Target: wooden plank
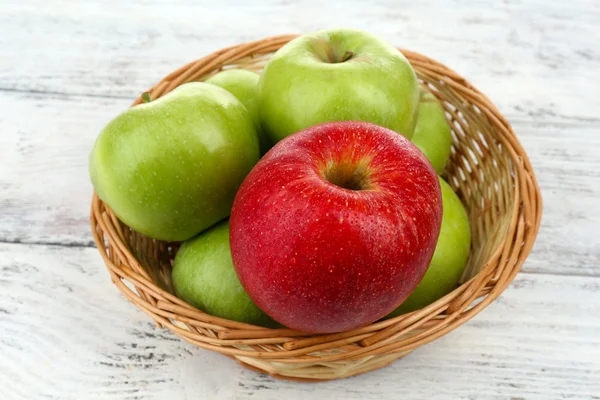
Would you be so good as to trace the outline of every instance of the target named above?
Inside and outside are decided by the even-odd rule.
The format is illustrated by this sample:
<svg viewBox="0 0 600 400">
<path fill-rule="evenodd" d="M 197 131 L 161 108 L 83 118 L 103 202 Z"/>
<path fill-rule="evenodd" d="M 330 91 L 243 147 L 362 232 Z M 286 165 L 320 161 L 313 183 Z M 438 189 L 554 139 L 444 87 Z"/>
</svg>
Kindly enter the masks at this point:
<svg viewBox="0 0 600 400">
<path fill-rule="evenodd" d="M 0 300 L 0 381 L 3 399 L 96 399 L 173 398 L 172 393 L 178 393 L 180 398 L 202 388 L 209 395 L 223 395 L 236 386 L 235 362 L 215 353 L 196 350 L 165 330 L 155 329 L 154 324 L 141 312 L 123 298 L 112 284 L 108 273 L 95 249 L 54 246 L 32 246 L 0 244 L 0 280 L 3 293 Z"/>
<path fill-rule="evenodd" d="M 597 205 L 600 194 L 600 140 L 597 134 L 600 125 L 586 126 L 576 125 L 536 124 L 522 124 L 515 120 L 513 125 L 532 163 L 542 191 L 543 205 L 542 223 L 532 255 L 527 261 L 524 267 L 526 271 L 562 274 L 600 275 L 600 238 L 599 234 L 600 220 L 600 210 Z"/>
<path fill-rule="evenodd" d="M 10 400 L 46 398 L 51 399 L 129 399 L 133 398 L 280 399 L 342 398 L 347 399 L 431 398 L 476 399 L 591 399 L 600 394 L 600 305 L 600 278 L 538 274 L 521 274 L 500 298 L 466 325 L 384 369 L 346 380 L 317 384 L 304 384 L 280 381 L 245 370 L 226 357 L 188 345 L 168 332 L 154 327 L 146 316 L 123 298 L 112 285 L 95 249 L 13 244 L 0 244 L 0 281 L 3 293 L 0 298 L 0 382 L 3 397 Z"/>
<path fill-rule="evenodd" d="M 600 16 L 600 2 L 581 0 L 570 1 L 567 7 L 562 0 L 515 2 L 436 2 L 431 0 L 405 3 L 352 0 L 340 4 L 326 1 L 281 2 L 276 0 L 260 2 L 198 2 L 176 1 L 125 2 L 114 0 L 107 2 L 37 1 L 1 3 L 0 8 L 0 88 L 25 91 L 37 91 L 92 95 L 135 97 L 179 66 L 224 47 L 277 34 L 308 32 L 335 26 L 350 26 L 368 30 L 399 46 L 422 52 L 447 64 L 469 79 L 495 101 L 502 112 L 524 116 L 550 115 L 567 120 L 598 120 L 596 82 L 600 81 L 600 55 L 597 50 L 600 34 L 596 26 Z"/>
<path fill-rule="evenodd" d="M 0 159 L 2 163 L 0 170 L 0 208 L 2 215 L 0 222 L 0 241 L 35 242 L 81 245 L 92 245 L 92 240 L 89 231 L 89 212 L 92 189 L 88 176 L 87 161 L 96 136 L 110 119 L 128 106 L 127 100 L 64 96 L 52 96 L 28 93 L 18 93 L 0 92 L 0 109 L 4 110 L 0 116 Z"/>
<path fill-rule="evenodd" d="M 0 172 L 0 207 L 3 215 L 0 221 L 0 241 L 32 243 L 49 243 L 90 246 L 92 242 L 88 224 L 89 204 L 92 190 L 87 171 L 88 155 L 97 134 L 110 119 L 128 106 L 127 100 L 57 95 L 0 92 L 0 108 L 4 111 L 0 116 L 0 158 L 4 161 Z M 600 195 L 600 140 L 597 134 L 600 124 L 580 123 L 533 122 L 515 118 L 514 127 L 530 156 L 541 185 L 544 199 L 544 212 L 541 231 L 534 252 L 525 265 L 525 270 L 566 274 L 600 275 L 600 239 L 596 233 L 600 222 L 600 209 L 595 206 Z M 544 121 L 550 117 L 539 117 Z"/>
</svg>

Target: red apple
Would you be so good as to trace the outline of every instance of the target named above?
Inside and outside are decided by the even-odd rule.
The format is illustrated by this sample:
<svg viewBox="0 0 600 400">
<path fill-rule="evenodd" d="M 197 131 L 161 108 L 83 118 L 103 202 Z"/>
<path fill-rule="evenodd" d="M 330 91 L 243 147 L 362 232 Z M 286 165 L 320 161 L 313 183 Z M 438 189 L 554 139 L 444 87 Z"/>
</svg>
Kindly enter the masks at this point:
<svg viewBox="0 0 600 400">
<path fill-rule="evenodd" d="M 424 275 L 433 255 L 442 220 L 442 205 L 440 185 L 435 171 L 422 152 L 407 139 L 393 131 L 370 123 L 348 121 L 322 124 L 301 131 L 282 140 L 266 154 L 245 179 L 236 196 L 230 220 L 230 237 L 233 262 L 240 281 L 254 302 L 275 320 L 288 327 L 308 332 L 326 333 L 350 330 L 380 319 L 396 308 L 416 287 Z"/>
</svg>

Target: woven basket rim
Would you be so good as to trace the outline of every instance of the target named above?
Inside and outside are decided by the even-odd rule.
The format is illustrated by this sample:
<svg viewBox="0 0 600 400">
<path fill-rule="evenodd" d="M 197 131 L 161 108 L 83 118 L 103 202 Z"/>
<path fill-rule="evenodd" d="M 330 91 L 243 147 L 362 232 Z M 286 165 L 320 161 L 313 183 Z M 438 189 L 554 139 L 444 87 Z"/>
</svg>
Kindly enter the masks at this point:
<svg viewBox="0 0 600 400">
<path fill-rule="evenodd" d="M 500 142 L 511 159 L 513 176 L 510 184 L 514 194 L 510 222 L 506 227 L 506 232 L 484 263 L 480 272 L 452 292 L 425 308 L 347 332 L 322 335 L 313 335 L 289 329 L 270 329 L 227 320 L 209 315 L 185 303 L 155 283 L 128 245 L 128 231 L 109 208 L 93 193 L 90 221 L 94 240 L 114 283 L 124 296 L 152 318 L 159 327 L 165 327 L 192 344 L 230 356 L 246 367 L 281 378 L 308 381 L 317 381 L 346 377 L 384 366 L 422 345 L 435 340 L 466 322 L 497 298 L 514 278 L 531 250 L 539 230 L 542 212 L 541 193 L 530 162 L 510 125 L 488 98 L 457 73 L 437 61 L 412 51 L 400 49 L 417 71 L 425 71 L 440 79 L 441 84 L 460 94 L 462 100 L 474 105 L 484 120 L 492 125 Z M 187 64 L 168 75 L 147 92 L 154 100 L 183 83 L 206 77 L 228 65 L 253 68 L 261 57 L 266 57 L 298 35 L 281 35 L 229 47 Z M 140 239 L 143 247 L 151 247 L 156 251 L 158 245 L 150 239 Z M 310 365 L 300 373 L 295 367 Z M 131 106 L 142 102 L 141 96 Z M 404 340 L 403 335 L 415 333 Z M 322 371 L 318 368 L 330 368 Z"/>
</svg>

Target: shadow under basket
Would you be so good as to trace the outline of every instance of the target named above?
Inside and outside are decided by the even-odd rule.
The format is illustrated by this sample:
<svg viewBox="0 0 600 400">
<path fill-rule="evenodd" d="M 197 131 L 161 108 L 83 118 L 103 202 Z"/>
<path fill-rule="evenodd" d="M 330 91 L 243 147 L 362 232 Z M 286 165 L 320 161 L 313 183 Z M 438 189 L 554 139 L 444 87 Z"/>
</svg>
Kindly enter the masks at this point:
<svg viewBox="0 0 600 400">
<path fill-rule="evenodd" d="M 123 224 L 95 194 L 92 201 L 91 224 L 95 242 L 105 262 L 113 281 L 125 297 L 151 317 L 159 327 L 165 327 L 190 343 L 232 357 L 245 367 L 280 378 L 307 381 L 327 380 L 347 377 L 383 367 L 413 350 L 442 336 L 466 322 L 498 297 L 514 278 L 532 248 L 540 225 L 542 209 L 541 194 L 529 160 L 509 124 L 489 100 L 460 76 L 440 63 L 414 52 L 402 50 L 414 68 L 421 82 L 441 100 L 452 129 L 453 143 L 450 161 L 443 175 L 466 207 L 472 230 L 471 254 L 459 287 L 449 294 L 423 309 L 347 332 L 321 335 L 309 334 L 289 329 L 269 329 L 227 320 L 206 314 L 174 296 L 171 281 L 171 264 L 179 244 L 162 242 L 141 235 Z M 170 74 L 148 92 L 154 100 L 189 81 L 202 81 L 223 69 L 242 68 L 259 72 L 272 54 L 296 35 L 288 35 L 269 38 L 224 49 L 182 67 Z"/>
</svg>

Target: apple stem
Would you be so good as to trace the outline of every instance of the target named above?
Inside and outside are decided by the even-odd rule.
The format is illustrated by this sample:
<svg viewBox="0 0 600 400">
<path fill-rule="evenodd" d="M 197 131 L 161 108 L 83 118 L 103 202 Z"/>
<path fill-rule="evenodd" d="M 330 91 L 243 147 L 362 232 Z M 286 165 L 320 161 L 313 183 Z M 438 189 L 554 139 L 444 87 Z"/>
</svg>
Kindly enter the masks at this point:
<svg viewBox="0 0 600 400">
<path fill-rule="evenodd" d="M 344 62 L 349 60 L 350 58 L 354 56 L 354 53 L 351 51 L 346 51 L 343 56 L 340 62 Z"/>
<path fill-rule="evenodd" d="M 143 103 L 147 103 L 151 102 L 150 94 L 147 92 L 143 92 L 141 96 Z"/>
</svg>

